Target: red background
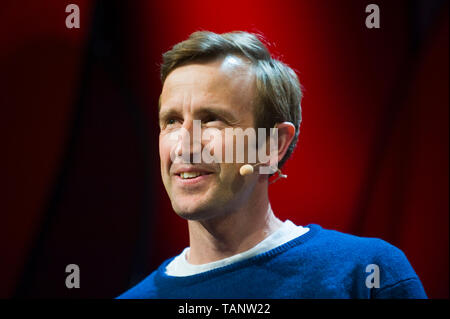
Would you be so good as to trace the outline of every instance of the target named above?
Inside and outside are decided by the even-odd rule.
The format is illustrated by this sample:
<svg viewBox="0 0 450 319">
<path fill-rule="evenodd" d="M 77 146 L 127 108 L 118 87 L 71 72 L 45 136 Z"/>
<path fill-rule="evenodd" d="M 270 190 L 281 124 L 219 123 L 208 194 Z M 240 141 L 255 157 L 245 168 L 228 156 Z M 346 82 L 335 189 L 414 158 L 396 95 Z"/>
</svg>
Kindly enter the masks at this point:
<svg viewBox="0 0 450 319">
<path fill-rule="evenodd" d="M 366 29 L 365 1 L 232 1 L 222 2 L 190 1 L 33 1 L 4 1 L 0 10 L 0 93 L 2 140 L 1 178 L 2 188 L 0 235 L 0 297 L 59 297 L 63 298 L 114 297 L 144 277 L 165 259 L 179 253 L 188 243 L 186 223 L 173 213 L 159 175 L 157 101 L 161 87 L 158 72 L 161 54 L 198 29 L 220 32 L 242 30 L 264 34 L 272 53 L 297 70 L 304 89 L 303 119 L 298 147 L 282 171 L 290 177 L 269 187 L 274 212 L 282 219 L 288 218 L 298 224 L 318 223 L 324 227 L 358 235 L 382 238 L 403 250 L 421 279 L 430 298 L 448 298 L 448 175 L 448 1 L 378 1 L 381 17 L 381 29 Z M 79 264 L 81 272 L 81 288 L 69 290 L 64 285 L 66 264 Z M 65 7 L 70 3 L 78 4 L 81 11 L 81 29 L 67 29 Z"/>
</svg>

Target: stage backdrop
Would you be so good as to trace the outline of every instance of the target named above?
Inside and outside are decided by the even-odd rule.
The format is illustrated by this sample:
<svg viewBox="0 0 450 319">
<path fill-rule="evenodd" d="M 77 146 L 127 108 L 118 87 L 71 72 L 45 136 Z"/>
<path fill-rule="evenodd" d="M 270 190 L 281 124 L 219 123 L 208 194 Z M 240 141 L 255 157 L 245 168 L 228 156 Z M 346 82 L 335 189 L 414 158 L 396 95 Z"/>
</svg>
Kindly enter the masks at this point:
<svg viewBox="0 0 450 319">
<path fill-rule="evenodd" d="M 157 103 L 160 91 L 159 68 L 162 53 L 197 30 L 220 32 L 243 30 L 264 35 L 273 54 L 296 70 L 304 87 L 303 120 L 297 149 L 282 171 L 289 177 L 270 186 L 272 208 L 279 217 L 303 225 L 311 223 L 357 235 L 382 238 L 403 250 L 423 282 L 427 294 L 433 298 L 448 298 L 449 215 L 448 198 L 448 114 L 448 1 L 375 1 L 380 9 L 380 29 L 369 29 L 365 26 L 367 1 L 142 1 L 26 0 L 3 2 L 0 11 L 0 94 L 2 139 L 0 244 L 0 297 L 113 298 L 146 276 L 165 259 L 178 253 L 189 244 L 186 223 L 174 214 L 160 178 L 158 147 Z M 67 264 L 78 264 L 81 273 L 79 289 L 66 289 Z M 80 10 L 80 28 L 66 28 L 66 5 L 76 3 Z"/>
</svg>

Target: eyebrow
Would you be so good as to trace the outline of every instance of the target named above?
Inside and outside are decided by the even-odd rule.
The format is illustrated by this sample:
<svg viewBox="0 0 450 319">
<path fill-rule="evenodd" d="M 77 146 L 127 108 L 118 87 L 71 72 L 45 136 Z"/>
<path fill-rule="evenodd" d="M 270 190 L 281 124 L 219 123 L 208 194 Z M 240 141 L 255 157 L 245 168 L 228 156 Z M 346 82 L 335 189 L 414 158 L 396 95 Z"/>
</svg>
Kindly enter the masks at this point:
<svg viewBox="0 0 450 319">
<path fill-rule="evenodd" d="M 209 106 L 203 106 L 194 111 L 194 117 L 211 116 L 217 117 L 224 120 L 229 124 L 233 125 L 238 123 L 239 121 L 232 113 L 226 110 Z M 167 110 L 162 110 L 162 112 L 160 107 L 159 110 L 159 121 L 163 120 L 171 116 L 179 116 L 180 112 L 174 108 L 170 108 Z"/>
<path fill-rule="evenodd" d="M 167 119 L 168 118 L 172 117 L 179 116 L 179 112 L 177 110 L 173 109 L 168 109 L 170 110 L 164 110 L 159 112 L 159 122 L 161 122 Z"/>
</svg>

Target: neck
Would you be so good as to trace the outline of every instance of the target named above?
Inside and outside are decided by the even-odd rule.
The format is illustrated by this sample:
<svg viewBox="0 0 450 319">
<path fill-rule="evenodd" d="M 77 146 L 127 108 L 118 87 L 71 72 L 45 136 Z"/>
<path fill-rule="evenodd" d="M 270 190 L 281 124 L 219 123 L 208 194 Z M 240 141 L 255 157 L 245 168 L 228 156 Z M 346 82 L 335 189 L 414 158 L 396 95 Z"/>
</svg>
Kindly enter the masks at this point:
<svg viewBox="0 0 450 319">
<path fill-rule="evenodd" d="M 253 247 L 279 228 L 283 224 L 274 214 L 272 210 L 268 199 L 267 188 L 262 192 L 255 192 L 247 202 L 236 210 L 208 220 L 188 220 L 190 247 L 187 257 L 188 262 L 192 264 L 203 264 L 223 259 L 245 251 Z"/>
</svg>

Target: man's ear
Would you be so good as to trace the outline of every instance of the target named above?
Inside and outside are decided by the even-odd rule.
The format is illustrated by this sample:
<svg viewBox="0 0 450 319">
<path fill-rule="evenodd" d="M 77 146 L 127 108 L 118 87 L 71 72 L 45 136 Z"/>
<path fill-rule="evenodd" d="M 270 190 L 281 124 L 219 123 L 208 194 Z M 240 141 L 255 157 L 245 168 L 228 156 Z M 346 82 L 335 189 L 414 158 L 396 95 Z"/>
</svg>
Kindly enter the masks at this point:
<svg viewBox="0 0 450 319">
<path fill-rule="evenodd" d="M 278 162 L 280 162 L 283 158 L 287 151 L 295 135 L 295 126 L 290 122 L 283 122 L 281 123 L 277 123 L 276 127 L 278 130 Z"/>
</svg>

